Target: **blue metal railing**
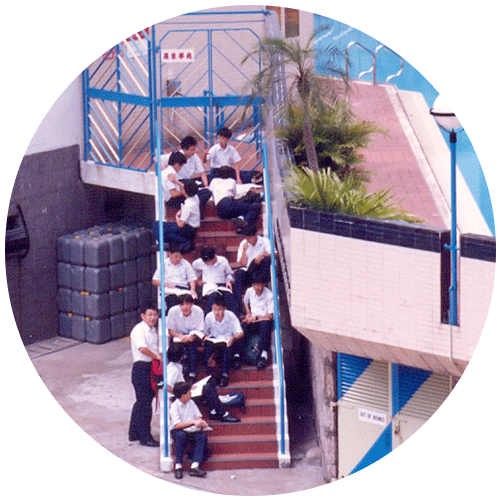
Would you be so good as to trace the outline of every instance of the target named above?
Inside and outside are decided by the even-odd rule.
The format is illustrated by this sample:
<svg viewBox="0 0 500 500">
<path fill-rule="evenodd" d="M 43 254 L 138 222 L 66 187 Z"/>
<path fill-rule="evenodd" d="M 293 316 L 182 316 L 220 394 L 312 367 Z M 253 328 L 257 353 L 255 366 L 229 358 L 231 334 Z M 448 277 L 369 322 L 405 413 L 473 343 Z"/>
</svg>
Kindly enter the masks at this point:
<svg viewBox="0 0 500 500">
<path fill-rule="evenodd" d="M 121 168 L 133 168 L 133 161 L 149 147 L 151 161 L 145 170 L 154 165 L 157 181 L 157 213 L 159 221 L 159 242 L 164 241 L 163 227 L 164 211 L 160 159 L 163 141 L 162 110 L 170 108 L 182 108 L 205 107 L 207 113 L 206 138 L 215 137 L 216 125 L 223 125 L 233 113 L 224 114 L 224 109 L 230 107 L 245 107 L 250 103 L 253 109 L 250 118 L 243 122 L 246 129 L 251 128 L 256 149 L 261 162 L 264 176 L 264 192 L 268 224 L 267 230 L 271 245 L 271 275 L 274 303 L 275 352 L 274 359 L 278 374 L 279 424 L 279 448 L 282 455 L 286 453 L 286 429 L 284 372 L 282 354 L 278 288 L 273 224 L 272 199 L 269 165 L 268 146 L 263 138 L 261 121 L 263 101 L 246 95 L 214 95 L 214 71 L 209 58 L 208 63 L 209 91 L 203 96 L 162 96 L 158 86 L 161 81 L 160 44 L 156 39 L 157 29 L 153 26 L 141 35 L 148 47 L 147 54 L 142 54 L 148 69 L 147 78 L 135 74 L 140 68 L 127 68 L 128 75 L 123 74 L 125 64 L 134 66 L 133 58 L 120 56 L 120 44 L 110 51 L 93 67 L 91 72 L 87 69 L 82 74 L 84 122 L 84 160 Z M 166 354 L 167 339 L 166 328 L 165 290 L 160 286 L 160 331 L 162 346 L 164 377 L 168 360 Z M 170 458 L 168 420 L 168 392 L 164 389 L 164 447 L 161 451 L 165 458 Z M 135 156 L 124 165 L 125 150 L 145 133 L 147 129 L 148 139 L 134 152 Z M 160 281 L 164 283 L 165 270 L 164 266 L 165 254 L 163 245 L 159 245 L 159 259 Z M 132 38 L 129 43 L 138 51 L 142 48 Z M 145 87 L 145 92 L 136 92 L 137 85 Z M 208 51 L 213 43 L 210 33 L 208 37 Z M 266 14 L 270 11 L 251 11 L 252 14 Z M 99 133 L 93 128 L 93 124 L 99 124 Z M 128 138 L 124 137 L 125 128 L 130 131 Z M 110 145 L 113 152 L 107 151 L 106 142 Z M 233 13 L 228 11 L 216 15 Z M 96 111 L 99 105 L 101 115 Z M 248 11 L 238 11 L 239 15 Z M 198 14 L 216 14 L 212 12 Z"/>
</svg>

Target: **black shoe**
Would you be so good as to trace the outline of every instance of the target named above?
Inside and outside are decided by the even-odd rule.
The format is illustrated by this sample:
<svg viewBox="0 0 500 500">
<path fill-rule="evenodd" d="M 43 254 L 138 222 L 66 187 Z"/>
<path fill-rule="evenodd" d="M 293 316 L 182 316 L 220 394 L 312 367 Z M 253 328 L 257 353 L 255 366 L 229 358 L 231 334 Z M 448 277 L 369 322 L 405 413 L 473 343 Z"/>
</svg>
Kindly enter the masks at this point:
<svg viewBox="0 0 500 500">
<path fill-rule="evenodd" d="M 234 370 L 239 370 L 241 367 L 241 361 L 240 356 L 235 356 L 233 360 L 232 366 Z"/>
<path fill-rule="evenodd" d="M 231 221 L 237 228 L 242 228 L 246 226 L 247 224 L 247 223 L 243 218 L 237 217 L 236 218 L 232 218 Z"/>
<path fill-rule="evenodd" d="M 141 441 L 140 443 L 142 446 L 153 447 L 159 447 L 159 442 L 152 438 L 150 440 L 143 442 L 145 441 Z"/>
<path fill-rule="evenodd" d="M 207 472 L 202 470 L 198 468 L 190 468 L 189 473 L 190 476 L 199 477 L 205 477 L 207 474 Z"/>
<path fill-rule="evenodd" d="M 196 382 L 196 377 L 194 376 L 188 376 L 187 378 L 187 382 L 188 382 L 192 385 L 194 385 Z"/>
<path fill-rule="evenodd" d="M 258 362 L 257 365 L 257 369 L 262 370 L 266 368 L 267 364 L 267 360 L 265 358 L 261 357 Z"/>
<path fill-rule="evenodd" d="M 176 468 L 174 471 L 174 477 L 177 479 L 182 479 L 183 477 L 183 472 L 182 468 Z"/>
<path fill-rule="evenodd" d="M 219 416 L 219 420 L 222 422 L 229 423 L 237 423 L 241 421 L 239 418 L 232 415 L 228 413 L 227 415 L 220 417 Z"/>
<path fill-rule="evenodd" d="M 223 374 L 218 385 L 218 387 L 223 388 L 227 387 L 229 382 L 228 376 Z"/>
</svg>

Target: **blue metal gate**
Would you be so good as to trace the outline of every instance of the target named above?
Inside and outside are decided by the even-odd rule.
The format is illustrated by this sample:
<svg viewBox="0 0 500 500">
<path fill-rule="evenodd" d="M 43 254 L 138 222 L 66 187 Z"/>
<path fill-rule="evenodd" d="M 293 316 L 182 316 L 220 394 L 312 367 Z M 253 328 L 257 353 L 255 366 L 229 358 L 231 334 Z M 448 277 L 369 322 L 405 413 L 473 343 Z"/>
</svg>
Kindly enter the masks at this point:
<svg viewBox="0 0 500 500">
<path fill-rule="evenodd" d="M 144 171 L 153 168 L 156 149 L 154 117 L 157 113 L 160 130 L 161 152 L 178 149 L 182 138 L 190 134 L 198 140 L 200 149 L 204 150 L 215 143 L 217 130 L 223 125 L 233 131 L 232 143 L 242 158 L 241 169 L 252 170 L 262 165 L 262 129 L 259 99 L 253 99 L 248 92 L 251 76 L 260 70 L 260 57 L 250 58 L 243 71 L 239 63 L 258 43 L 259 38 L 253 30 L 243 27 L 236 28 L 170 29 L 161 35 L 159 27 L 154 26 L 139 32 L 113 47 L 82 73 L 84 120 L 84 160 L 107 166 Z"/>
</svg>

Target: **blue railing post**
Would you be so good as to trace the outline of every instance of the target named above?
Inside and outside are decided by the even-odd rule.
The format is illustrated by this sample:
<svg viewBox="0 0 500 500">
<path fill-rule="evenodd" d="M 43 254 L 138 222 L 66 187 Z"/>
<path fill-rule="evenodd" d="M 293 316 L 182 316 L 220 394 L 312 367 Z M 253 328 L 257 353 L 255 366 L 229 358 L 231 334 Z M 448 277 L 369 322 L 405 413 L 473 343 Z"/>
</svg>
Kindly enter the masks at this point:
<svg viewBox="0 0 500 500">
<path fill-rule="evenodd" d="M 163 397 L 164 427 L 163 431 L 165 440 L 164 456 L 168 458 L 170 454 L 169 445 L 168 422 L 168 396 L 166 378 L 166 367 L 167 363 L 166 348 L 166 325 L 165 302 L 165 292 L 164 287 L 165 277 L 164 254 L 164 230 L 163 226 L 164 214 L 164 210 L 163 195 L 161 177 L 161 137 L 157 114 L 158 106 L 158 98 L 156 84 L 156 55 L 155 28 L 153 25 L 151 37 L 151 44 L 149 52 L 150 76 L 149 84 L 150 86 L 151 112 L 152 118 L 154 143 L 156 151 L 155 171 L 157 180 L 157 189 L 159 236 L 159 255 L 160 277 L 160 307 L 161 311 L 160 320 L 160 334 L 162 350 L 163 364 Z"/>
<path fill-rule="evenodd" d="M 268 155 L 266 142 L 264 140 L 262 149 L 263 157 L 264 191 L 268 223 L 268 236 L 270 241 L 271 255 L 271 280 L 273 292 L 274 304 L 275 353 L 275 357 L 278 370 L 279 384 L 279 391 L 280 437 L 280 451 L 283 456 L 286 452 L 285 443 L 285 409 L 284 378 L 281 335 L 279 316 L 279 311 L 278 288 L 276 273 L 276 263 L 274 237 L 272 211 L 270 182 L 268 166 Z"/>
</svg>

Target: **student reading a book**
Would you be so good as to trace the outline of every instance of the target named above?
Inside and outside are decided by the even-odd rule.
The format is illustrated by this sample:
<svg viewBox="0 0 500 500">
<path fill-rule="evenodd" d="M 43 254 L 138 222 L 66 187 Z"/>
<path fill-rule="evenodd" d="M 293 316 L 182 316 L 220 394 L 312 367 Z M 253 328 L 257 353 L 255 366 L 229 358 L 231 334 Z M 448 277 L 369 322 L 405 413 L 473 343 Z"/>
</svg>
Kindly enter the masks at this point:
<svg viewBox="0 0 500 500">
<path fill-rule="evenodd" d="M 187 381 L 194 383 L 196 379 L 196 369 L 198 357 L 198 350 L 202 345 L 202 340 L 204 337 L 204 313 L 200 306 L 195 305 L 193 297 L 189 294 L 185 294 L 178 297 L 179 304 L 171 307 L 168 311 L 166 322 L 169 336 L 174 343 L 180 343 L 185 347 L 186 355 Z"/>
<path fill-rule="evenodd" d="M 196 275 L 191 265 L 187 260 L 183 259 L 179 247 L 171 246 L 164 261 L 164 271 L 165 303 L 167 312 L 173 306 L 179 303 L 178 296 L 188 293 L 196 300 L 198 298 L 196 290 Z M 161 270 L 159 266 L 155 272 L 152 279 L 152 283 L 159 288 L 161 285 Z"/>
<path fill-rule="evenodd" d="M 237 370 L 241 365 L 241 351 L 243 347 L 243 340 L 244 333 L 239 320 L 236 315 L 227 309 L 223 295 L 217 295 L 214 300 L 212 307 L 212 311 L 205 316 L 205 355 L 207 362 L 218 350 L 221 354 L 222 360 L 222 371 L 219 383 L 219 387 L 226 387 L 229 382 L 229 370 L 231 366 Z"/>
<path fill-rule="evenodd" d="M 236 303 L 232 292 L 234 279 L 233 271 L 226 257 L 218 255 L 213 247 L 204 247 L 201 251 L 201 257 L 195 260 L 192 265 L 195 272 L 202 282 L 202 296 L 206 301 L 204 309 L 206 315 L 212 310 L 213 301 L 218 294 L 222 294 L 225 298 L 227 309 L 236 314 Z"/>
<path fill-rule="evenodd" d="M 245 308 L 246 315 L 242 322 L 245 330 L 245 334 L 249 339 L 252 334 L 257 334 L 259 338 L 257 348 L 260 356 L 257 365 L 257 369 L 264 369 L 269 362 L 272 332 L 274 325 L 274 301 L 272 292 L 265 285 L 265 280 L 257 275 L 253 279 L 252 286 L 247 289 L 243 300 Z"/>
<path fill-rule="evenodd" d="M 175 444 L 175 459 L 174 474 L 176 479 L 182 479 L 183 475 L 182 462 L 187 448 L 190 443 L 194 443 L 193 460 L 189 472 L 189 476 L 202 477 L 206 476 L 206 472 L 200 468 L 201 463 L 206 460 L 208 455 L 207 450 L 207 435 L 202 431 L 210 429 L 207 422 L 203 419 L 200 411 L 196 404 L 191 398 L 191 384 L 188 382 L 177 382 L 173 387 L 173 394 L 175 399 L 171 405 L 170 414 L 170 425 L 171 435 Z"/>
<path fill-rule="evenodd" d="M 226 407 L 219 398 L 217 391 L 216 385 L 212 377 L 208 376 L 201 380 L 196 382 L 191 388 L 192 397 L 197 404 L 206 404 L 209 409 L 210 420 L 217 420 L 228 423 L 240 422 L 240 419 L 230 414 Z M 185 382 L 183 362 L 186 356 L 186 350 L 184 344 L 180 343 L 172 343 L 167 351 L 167 357 L 168 361 L 167 368 L 167 391 L 173 395 L 173 388 L 177 382 Z"/>
</svg>

